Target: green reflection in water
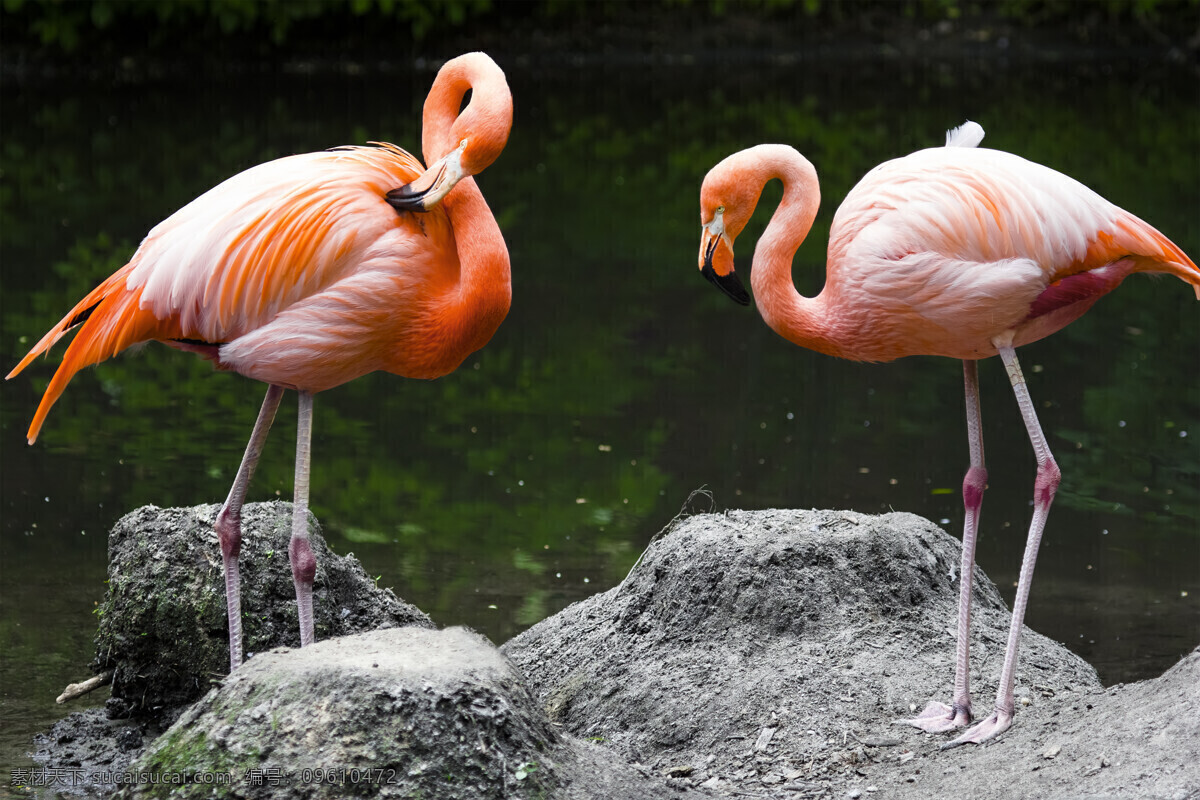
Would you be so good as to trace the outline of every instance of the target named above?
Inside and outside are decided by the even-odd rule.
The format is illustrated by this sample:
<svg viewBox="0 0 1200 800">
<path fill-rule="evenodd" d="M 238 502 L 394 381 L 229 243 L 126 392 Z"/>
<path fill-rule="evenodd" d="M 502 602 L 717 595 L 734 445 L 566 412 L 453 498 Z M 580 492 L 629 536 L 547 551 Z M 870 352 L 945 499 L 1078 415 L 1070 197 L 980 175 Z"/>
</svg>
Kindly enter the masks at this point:
<svg viewBox="0 0 1200 800">
<path fill-rule="evenodd" d="M 945 129 L 973 117 L 988 130 L 987 144 L 1054 165 L 1153 223 L 1195 257 L 1200 251 L 1200 118 L 1190 74 L 1136 73 L 1089 66 L 942 69 L 878 63 L 716 69 L 704 62 L 648 75 L 632 67 L 542 72 L 506 64 L 518 107 L 510 147 L 479 181 L 510 242 L 514 287 L 513 311 L 493 341 L 452 376 L 428 383 L 375 374 L 316 398 L 312 503 L 337 552 L 355 551 L 369 572 L 445 624 L 469 623 L 500 642 L 539 619 L 620 580 L 646 542 L 701 484 L 712 489 L 718 507 L 848 507 L 863 511 L 905 510 L 929 516 L 957 534 L 961 518 L 958 490 L 966 460 L 959 365 L 940 359 L 909 359 L 889 366 L 849 364 L 798 350 L 769 332 L 755 312 L 734 307 L 695 274 L 699 183 L 710 166 L 733 150 L 763 141 L 790 142 L 814 160 L 826 199 L 814 231 L 797 256 L 796 283 L 808 295 L 820 290 L 825 238 L 837 202 L 864 172 L 882 160 L 941 142 Z M 1200 628 L 1200 470 L 1195 443 L 1200 434 L 1200 334 L 1192 292 L 1177 282 L 1134 279 L 1061 334 L 1021 350 L 1030 385 L 1065 477 L 1042 550 L 1028 622 L 1095 662 L 1107 682 L 1155 675 L 1196 644 Z M 125 260 L 151 225 L 225 176 L 277 155 L 378 138 L 415 147 L 419 109 L 431 74 L 338 77 L 254 76 L 244 82 L 82 87 L 64 82 L 6 90 L 0 142 L 3 310 L 1 351 L 11 365 L 81 295 Z M 104 534 L 118 516 L 142 504 L 190 505 L 224 498 L 261 400 L 262 387 L 157 344 L 80 374 L 54 409 L 36 447 L 24 447 L 23 434 L 55 358 L 5 385 L 0 416 L 4 460 L 0 623 L 1 751 L 13 755 L 58 712 L 48 702 L 90 660 L 91 608 L 104 590 Z M 1023 542 L 1035 465 L 1002 368 L 985 361 L 981 373 L 991 487 L 984 505 L 980 562 L 1010 598 Z M 286 401 L 251 491 L 251 499 L 291 495 L 295 406 Z M 744 263 L 780 192 L 770 186 L 738 257 Z"/>
</svg>

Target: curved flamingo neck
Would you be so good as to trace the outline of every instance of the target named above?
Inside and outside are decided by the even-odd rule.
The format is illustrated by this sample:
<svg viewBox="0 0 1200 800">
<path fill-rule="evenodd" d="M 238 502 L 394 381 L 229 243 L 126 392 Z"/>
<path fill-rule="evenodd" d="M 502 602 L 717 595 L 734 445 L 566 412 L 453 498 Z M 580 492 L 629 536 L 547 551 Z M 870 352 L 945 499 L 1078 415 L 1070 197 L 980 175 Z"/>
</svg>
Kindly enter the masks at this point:
<svg viewBox="0 0 1200 800">
<path fill-rule="evenodd" d="M 451 301 L 444 311 L 449 316 L 445 330 L 457 332 L 463 357 L 486 344 L 507 314 L 511 301 L 511 272 L 509 254 L 499 227 L 474 179 L 466 176 L 442 202 L 454 231 L 460 269 L 457 291 L 451 295 Z"/>
<path fill-rule="evenodd" d="M 819 183 L 815 169 L 809 161 L 791 148 L 764 148 L 755 162 L 753 179 L 760 188 L 773 179 L 780 179 L 784 188 L 783 197 L 755 249 L 751 277 L 752 289 L 761 314 L 770 327 L 786 339 L 806 348 L 831 355 L 841 355 L 842 348 L 838 343 L 825 303 L 824 292 L 815 298 L 804 297 L 796 290 L 792 275 L 792 264 L 796 252 L 811 230 L 820 202 Z"/>
<path fill-rule="evenodd" d="M 459 267 L 457 285 L 435 312 L 446 352 L 459 360 L 486 344 L 505 317 L 511 302 L 510 258 L 501 231 L 474 179 L 469 176 L 490 164 L 505 146 L 512 121 L 512 99 L 502 70 L 483 53 L 469 53 L 450 60 L 439 70 L 425 103 L 423 112 L 422 147 L 427 166 L 433 164 L 458 147 L 461 139 L 469 136 L 472 146 L 462 154 L 466 174 L 440 202 L 452 226 Z M 468 89 L 472 95 L 466 108 L 460 108 Z"/>
</svg>

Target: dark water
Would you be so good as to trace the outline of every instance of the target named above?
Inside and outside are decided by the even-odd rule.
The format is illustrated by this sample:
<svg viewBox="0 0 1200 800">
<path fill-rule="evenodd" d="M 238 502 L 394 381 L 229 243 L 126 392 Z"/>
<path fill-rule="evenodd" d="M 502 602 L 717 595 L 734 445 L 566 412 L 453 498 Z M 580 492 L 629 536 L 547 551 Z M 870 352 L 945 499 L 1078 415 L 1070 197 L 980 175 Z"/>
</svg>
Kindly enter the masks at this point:
<svg viewBox="0 0 1200 800">
<path fill-rule="evenodd" d="M 688 64 L 536 66 L 502 60 L 518 104 L 510 147 L 479 181 L 505 232 L 513 262 L 514 305 L 497 337 L 453 375 L 428 384 L 377 374 L 316 397 L 312 504 L 337 552 L 354 551 L 371 574 L 444 625 L 469 624 L 500 643 L 550 613 L 619 581 L 644 546 L 700 486 L 712 491 L 716 508 L 829 507 L 921 513 L 960 535 L 960 483 L 967 461 L 959 363 L 919 357 L 888 365 L 855 365 L 799 350 L 770 333 L 756 313 L 720 297 L 696 272 L 698 187 L 707 168 L 732 151 L 764 141 L 786 141 L 807 154 L 821 173 L 825 206 L 796 263 L 797 285 L 809 295 L 820 288 L 826 230 L 839 197 L 874 163 L 943 141 L 945 129 L 974 118 L 989 132 L 984 144 L 1019 153 L 1068 173 L 1155 225 L 1195 258 L 1200 254 L 1200 117 L 1194 73 L 1127 62 L 907 65 L 883 61 L 729 64 L 717 58 Z M 83 293 L 122 263 L 151 226 L 215 182 L 265 159 L 340 144 L 384 139 L 415 149 L 429 70 L 370 70 L 328 74 L 295 70 L 210 79 L 5 83 L 0 128 L 0 218 L 4 363 L 12 365 Z M 1020 351 L 1034 398 L 1065 477 L 1043 543 L 1027 623 L 1089 659 L 1108 683 L 1155 676 L 1200 642 L 1200 324 L 1192 290 L 1177 281 L 1135 277 L 1068 330 Z M 65 712 L 52 701 L 66 683 L 87 676 L 95 602 L 104 594 L 106 531 L 119 516 L 141 504 L 190 505 L 224 499 L 260 402 L 263 387 L 157 344 L 79 374 L 52 412 L 36 447 L 24 445 L 24 432 L 54 363 L 40 362 L 3 387 L 0 427 L 3 456 L 0 537 L 0 769 L 28 765 L 29 738 Z M 1034 461 L 1002 368 L 992 360 L 981 366 L 990 488 L 984 504 L 979 561 L 1010 601 L 1030 512 Z M 287 397 L 250 497 L 291 496 L 295 409 Z M 745 260 L 779 193 L 770 188 L 739 252 Z"/>
</svg>

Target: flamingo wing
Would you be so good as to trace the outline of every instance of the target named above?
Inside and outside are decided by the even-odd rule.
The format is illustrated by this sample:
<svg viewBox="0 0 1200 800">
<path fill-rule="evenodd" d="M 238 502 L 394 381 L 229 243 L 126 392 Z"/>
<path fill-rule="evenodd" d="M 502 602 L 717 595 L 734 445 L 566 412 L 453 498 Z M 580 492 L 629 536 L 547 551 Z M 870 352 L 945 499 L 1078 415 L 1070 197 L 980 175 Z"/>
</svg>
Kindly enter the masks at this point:
<svg viewBox="0 0 1200 800">
<path fill-rule="evenodd" d="M 352 147 L 280 158 L 241 172 L 192 201 L 150 231 L 130 261 L 91 292 L 37 343 L 7 377 L 13 377 L 73 328 L 80 328 L 41 401 L 28 432 L 30 443 L 35 440 L 44 418 L 75 372 L 139 342 L 158 339 L 216 358 L 216 347 L 269 323 L 286 309 L 347 278 L 371 255 L 380 237 L 401 225 L 401 217 L 382 200 L 388 191 L 415 179 L 423 169 L 419 161 L 398 147 L 384 144 L 374 147 Z"/>
<path fill-rule="evenodd" d="M 231 339 L 273 319 L 283 309 L 326 288 L 352 272 L 379 235 L 399 224 L 397 214 L 381 200 L 387 192 L 416 178 L 424 167 L 403 149 L 386 145 L 378 147 L 353 147 L 293 156 L 262 164 L 238 175 L 198 198 L 151 231 L 132 261 L 126 287 L 141 291 L 142 304 L 160 319 L 178 318 L 184 337 L 215 343 Z"/>
<path fill-rule="evenodd" d="M 920 353 L 966 358 L 995 354 L 990 340 L 1001 332 L 1019 327 L 1027 319 L 1082 300 L 1092 302 L 1133 271 L 1165 271 L 1200 287 L 1200 272 L 1182 251 L 1154 228 L 1065 175 L 1006 152 L 967 147 L 930 148 L 877 166 L 852 190 L 834 217 L 829 249 L 829 275 L 834 291 L 849 293 L 863 307 L 887 310 L 891 357 Z"/>
</svg>

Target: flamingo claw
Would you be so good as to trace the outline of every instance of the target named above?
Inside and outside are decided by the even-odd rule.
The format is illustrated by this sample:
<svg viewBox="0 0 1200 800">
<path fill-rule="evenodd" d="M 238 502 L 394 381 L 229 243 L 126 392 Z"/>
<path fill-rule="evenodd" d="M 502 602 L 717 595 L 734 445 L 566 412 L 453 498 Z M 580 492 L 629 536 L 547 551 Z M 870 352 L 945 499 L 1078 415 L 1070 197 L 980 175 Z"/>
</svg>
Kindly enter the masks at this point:
<svg viewBox="0 0 1200 800">
<path fill-rule="evenodd" d="M 915 727 L 929 733 L 942 733 L 964 727 L 971 722 L 971 714 L 968 706 L 950 705 L 936 701 L 928 704 L 926 708 L 914 718 L 895 720 L 895 724 L 903 724 Z"/>
<path fill-rule="evenodd" d="M 1013 718 L 1013 711 L 996 708 L 988 717 L 977 724 L 955 739 L 942 745 L 940 749 L 944 750 L 966 744 L 981 744 L 997 737 L 1004 732 L 1011 726 Z"/>
</svg>

